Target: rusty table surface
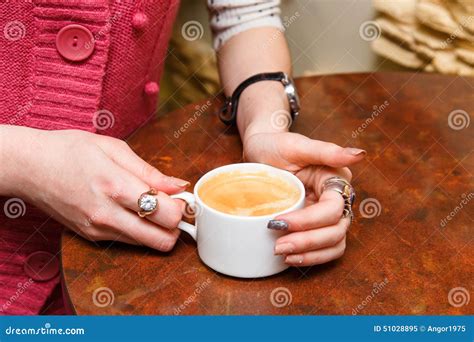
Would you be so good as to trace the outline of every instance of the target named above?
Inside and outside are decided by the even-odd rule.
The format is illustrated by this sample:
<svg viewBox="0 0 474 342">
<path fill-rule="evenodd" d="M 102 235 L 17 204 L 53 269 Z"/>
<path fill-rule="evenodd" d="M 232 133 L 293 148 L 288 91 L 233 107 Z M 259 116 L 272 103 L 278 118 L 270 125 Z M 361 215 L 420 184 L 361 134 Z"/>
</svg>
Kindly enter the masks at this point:
<svg viewBox="0 0 474 342">
<path fill-rule="evenodd" d="M 163 253 L 145 248 L 110 242 L 92 243 L 66 232 L 62 240 L 62 258 L 63 274 L 70 299 L 77 314 L 157 314 L 161 315 L 234 314 L 474 314 L 473 303 L 469 299 L 472 291 L 474 186 L 472 172 L 474 168 L 474 125 L 469 123 L 474 110 L 474 79 L 426 74 L 398 73 L 373 73 L 309 77 L 296 80 L 303 106 L 300 116 L 292 129 L 313 138 L 366 149 L 368 153 L 366 160 L 353 168 L 353 181 L 358 197 L 355 207 L 356 218 L 348 233 L 346 253 L 341 259 L 324 265 L 291 269 L 269 278 L 242 280 L 215 273 L 199 261 L 195 242 L 184 233 L 171 253 Z M 133 149 L 144 159 L 165 173 L 196 182 L 201 175 L 218 166 L 241 161 L 241 143 L 236 130 L 226 128 L 216 116 L 221 100 L 216 98 L 161 116 L 141 129 L 128 140 Z"/>
</svg>

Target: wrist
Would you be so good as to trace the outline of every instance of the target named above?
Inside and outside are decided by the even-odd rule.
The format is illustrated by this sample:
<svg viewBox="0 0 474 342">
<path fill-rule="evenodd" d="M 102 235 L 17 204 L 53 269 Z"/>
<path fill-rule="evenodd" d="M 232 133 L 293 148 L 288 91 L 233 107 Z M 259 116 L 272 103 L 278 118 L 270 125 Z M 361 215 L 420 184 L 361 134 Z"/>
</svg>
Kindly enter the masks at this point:
<svg viewBox="0 0 474 342">
<path fill-rule="evenodd" d="M 291 123 L 291 116 L 289 110 L 289 104 L 282 83 L 273 81 L 265 81 L 250 85 L 242 94 L 240 100 L 237 118 L 237 123 L 243 142 L 249 136 L 260 133 L 268 133 L 287 132 Z"/>
<path fill-rule="evenodd" d="M 20 195 L 20 191 L 23 176 L 27 171 L 25 166 L 28 160 L 28 152 L 29 146 L 37 143 L 37 139 L 30 133 L 35 132 L 41 132 L 27 127 L 5 125 L 0 125 L 0 163 L 2 166 L 2 171 L 0 174 L 0 195 L 7 196 L 16 196 Z"/>
</svg>

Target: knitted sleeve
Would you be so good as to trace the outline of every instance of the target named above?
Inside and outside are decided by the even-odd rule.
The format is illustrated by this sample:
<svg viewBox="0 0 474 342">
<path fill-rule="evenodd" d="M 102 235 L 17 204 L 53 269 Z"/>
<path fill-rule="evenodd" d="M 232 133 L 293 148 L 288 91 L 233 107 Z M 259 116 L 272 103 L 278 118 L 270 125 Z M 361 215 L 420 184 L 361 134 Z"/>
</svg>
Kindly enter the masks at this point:
<svg viewBox="0 0 474 342">
<path fill-rule="evenodd" d="M 211 13 L 210 25 L 214 35 L 214 47 L 217 51 L 229 38 L 241 32 L 252 28 L 268 26 L 277 28 L 284 32 L 284 29 L 280 17 L 280 0 L 208 0 L 208 7 Z"/>
</svg>

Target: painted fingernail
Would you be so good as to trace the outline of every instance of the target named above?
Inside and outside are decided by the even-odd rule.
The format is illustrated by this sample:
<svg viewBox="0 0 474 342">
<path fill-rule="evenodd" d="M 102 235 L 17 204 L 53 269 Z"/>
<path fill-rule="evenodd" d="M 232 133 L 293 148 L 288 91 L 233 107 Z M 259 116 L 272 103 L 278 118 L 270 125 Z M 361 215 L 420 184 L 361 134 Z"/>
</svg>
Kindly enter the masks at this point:
<svg viewBox="0 0 474 342">
<path fill-rule="evenodd" d="M 345 152 L 354 156 L 359 156 L 364 155 L 364 157 L 367 153 L 366 151 L 361 149 L 348 147 L 349 148 L 345 148 Z"/>
<path fill-rule="evenodd" d="M 275 254 L 278 255 L 282 255 L 289 254 L 293 253 L 294 249 L 294 245 L 291 243 L 280 243 L 282 244 L 277 244 L 275 247 Z"/>
<path fill-rule="evenodd" d="M 285 262 L 291 264 L 302 264 L 304 259 L 303 256 L 299 255 L 290 255 L 286 257 Z"/>
<path fill-rule="evenodd" d="M 269 229 L 278 230 L 287 230 L 289 226 L 287 222 L 283 220 L 270 220 L 267 225 L 268 230 Z"/>
<path fill-rule="evenodd" d="M 179 187 L 188 187 L 190 184 L 190 182 L 180 179 L 176 178 L 172 178 L 172 183 Z"/>
</svg>

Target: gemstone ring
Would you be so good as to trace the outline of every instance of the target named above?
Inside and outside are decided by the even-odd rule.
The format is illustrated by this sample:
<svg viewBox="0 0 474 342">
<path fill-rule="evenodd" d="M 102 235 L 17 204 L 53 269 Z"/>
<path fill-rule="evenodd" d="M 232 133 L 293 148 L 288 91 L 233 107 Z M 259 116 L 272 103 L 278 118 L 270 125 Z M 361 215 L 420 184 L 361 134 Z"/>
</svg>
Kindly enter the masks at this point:
<svg viewBox="0 0 474 342">
<path fill-rule="evenodd" d="M 158 193 L 155 189 L 151 188 L 150 190 L 141 194 L 138 200 L 138 206 L 141 210 L 137 212 L 140 217 L 144 217 L 151 214 L 158 209 L 158 201 L 156 197 Z"/>
<path fill-rule="evenodd" d="M 321 193 L 327 190 L 333 190 L 341 194 L 343 198 L 344 202 L 344 207 L 342 216 L 343 218 L 350 217 L 352 222 L 353 216 L 352 206 L 355 201 L 355 193 L 354 189 L 348 181 L 340 177 L 331 177 L 324 182 Z"/>
</svg>

